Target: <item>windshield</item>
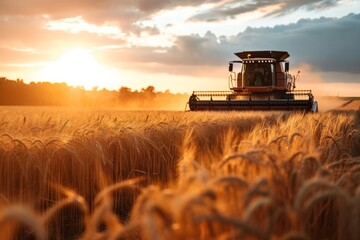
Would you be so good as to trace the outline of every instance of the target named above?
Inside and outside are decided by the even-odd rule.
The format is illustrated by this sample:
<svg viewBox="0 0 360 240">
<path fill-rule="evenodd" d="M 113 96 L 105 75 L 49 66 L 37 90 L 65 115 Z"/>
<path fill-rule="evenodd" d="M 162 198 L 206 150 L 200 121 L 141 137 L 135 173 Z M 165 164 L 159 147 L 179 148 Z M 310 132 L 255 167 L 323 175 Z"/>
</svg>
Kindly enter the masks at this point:
<svg viewBox="0 0 360 240">
<path fill-rule="evenodd" d="M 243 78 L 243 87 L 254 86 L 274 86 L 275 84 L 275 74 L 274 67 L 273 63 L 261 63 L 255 62 L 257 63 L 251 63 L 243 64 L 242 70 Z"/>
</svg>

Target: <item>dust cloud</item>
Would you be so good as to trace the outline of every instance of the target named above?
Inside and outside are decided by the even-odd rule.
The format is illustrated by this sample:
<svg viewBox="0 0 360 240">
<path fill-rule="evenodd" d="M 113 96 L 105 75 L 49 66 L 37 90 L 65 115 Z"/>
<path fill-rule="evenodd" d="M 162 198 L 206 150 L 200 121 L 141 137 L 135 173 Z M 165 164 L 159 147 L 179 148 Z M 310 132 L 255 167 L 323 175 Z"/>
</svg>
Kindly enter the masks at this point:
<svg viewBox="0 0 360 240">
<path fill-rule="evenodd" d="M 334 97 L 334 98 L 323 96 L 315 97 L 316 101 L 318 101 L 319 107 L 319 111 L 321 112 L 330 111 L 328 110 L 338 109 L 342 107 L 342 105 L 346 104 L 348 101 L 337 98 Z"/>
<path fill-rule="evenodd" d="M 300 70 L 300 77 L 298 81 L 297 79 L 296 86 L 296 90 L 311 90 L 319 106 L 319 111 L 322 112 L 328 111 L 333 109 L 337 109 L 348 102 L 348 101 L 342 99 L 334 95 L 329 94 L 329 88 L 333 87 L 332 84 L 326 83 L 322 78 L 320 73 L 308 65 L 302 65 L 291 71 L 292 74 Z M 333 88 L 331 92 L 336 91 Z M 341 93 L 337 92 L 339 94 Z"/>
</svg>

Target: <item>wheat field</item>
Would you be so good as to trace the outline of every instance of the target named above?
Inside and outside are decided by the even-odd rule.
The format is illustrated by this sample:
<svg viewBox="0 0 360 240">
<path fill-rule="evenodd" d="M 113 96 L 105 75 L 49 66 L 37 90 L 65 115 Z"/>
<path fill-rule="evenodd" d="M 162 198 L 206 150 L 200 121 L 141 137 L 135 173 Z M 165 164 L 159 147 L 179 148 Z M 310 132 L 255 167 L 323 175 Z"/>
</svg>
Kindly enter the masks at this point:
<svg viewBox="0 0 360 240">
<path fill-rule="evenodd" d="M 191 112 L 121 111 L 105 108 L 0 107 L 0 239 L 180 239 L 360 239 L 360 209 L 360 109 L 334 110 L 316 114 L 280 112 Z"/>
</svg>

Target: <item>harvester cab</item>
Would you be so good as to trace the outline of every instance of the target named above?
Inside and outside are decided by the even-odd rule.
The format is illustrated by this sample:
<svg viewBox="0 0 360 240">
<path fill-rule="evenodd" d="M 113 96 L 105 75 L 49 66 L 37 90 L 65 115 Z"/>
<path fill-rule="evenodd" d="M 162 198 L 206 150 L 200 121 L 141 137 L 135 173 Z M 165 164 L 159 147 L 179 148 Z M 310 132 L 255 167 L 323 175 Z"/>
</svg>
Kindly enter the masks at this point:
<svg viewBox="0 0 360 240">
<path fill-rule="evenodd" d="M 311 90 L 295 90 L 295 83 L 300 73 L 296 77 L 289 74 L 289 62 L 286 60 L 289 56 L 288 52 L 280 51 L 243 51 L 234 54 L 240 58 L 240 60 L 229 61 L 229 87 L 230 91 L 194 91 L 188 102 L 190 109 L 194 111 L 199 110 L 294 110 L 318 112 L 318 105 L 313 96 Z"/>
</svg>

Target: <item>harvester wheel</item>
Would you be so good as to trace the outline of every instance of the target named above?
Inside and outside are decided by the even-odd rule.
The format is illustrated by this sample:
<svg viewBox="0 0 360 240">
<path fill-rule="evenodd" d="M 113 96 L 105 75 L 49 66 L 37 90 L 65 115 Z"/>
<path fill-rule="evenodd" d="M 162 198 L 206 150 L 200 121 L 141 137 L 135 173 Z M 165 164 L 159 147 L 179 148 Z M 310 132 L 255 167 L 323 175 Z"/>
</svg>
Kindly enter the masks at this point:
<svg viewBox="0 0 360 240">
<path fill-rule="evenodd" d="M 193 95 L 190 96 L 189 100 L 189 104 L 190 110 L 196 110 L 197 102 L 198 101 L 200 100 L 197 96 L 193 94 Z"/>
<path fill-rule="evenodd" d="M 314 101 L 312 106 L 311 111 L 313 113 L 317 113 L 318 111 L 318 102 L 316 101 Z"/>
</svg>

